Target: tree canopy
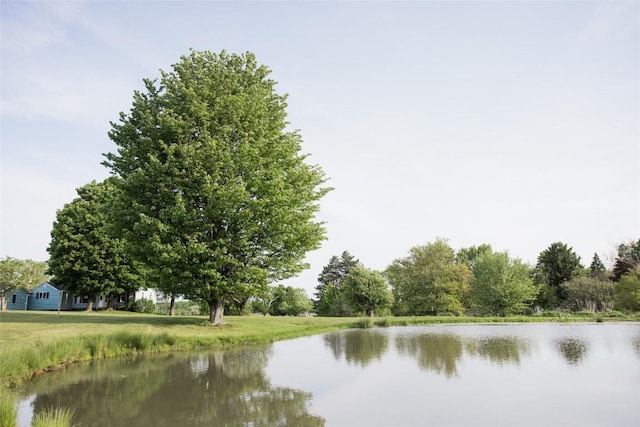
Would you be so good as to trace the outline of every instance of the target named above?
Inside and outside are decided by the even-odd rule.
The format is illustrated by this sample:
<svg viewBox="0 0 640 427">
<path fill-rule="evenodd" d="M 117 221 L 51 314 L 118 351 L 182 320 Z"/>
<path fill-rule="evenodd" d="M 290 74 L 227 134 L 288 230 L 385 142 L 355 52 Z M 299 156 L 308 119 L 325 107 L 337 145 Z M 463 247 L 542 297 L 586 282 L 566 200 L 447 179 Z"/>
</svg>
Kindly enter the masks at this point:
<svg viewBox="0 0 640 427">
<path fill-rule="evenodd" d="M 401 315 L 417 315 L 460 314 L 464 312 L 463 299 L 468 290 L 471 273 L 467 265 L 455 263 L 455 252 L 444 239 L 439 239 L 426 245 L 411 248 L 408 257 L 394 260 L 386 269 L 385 273 L 392 287 L 394 299 L 394 314 Z"/>
<path fill-rule="evenodd" d="M 121 194 L 115 210 L 118 226 L 134 257 L 143 262 L 160 282 L 172 281 L 187 298 L 206 301 L 210 308 L 209 319 L 212 324 L 224 323 L 224 303 L 235 296 L 259 295 L 270 281 L 291 277 L 307 267 L 303 260 L 307 251 L 318 248 L 325 235 L 324 224 L 315 220 L 319 200 L 331 189 L 324 187 L 325 177 L 320 167 L 306 164 L 306 154 L 301 154 L 301 135 L 296 131 L 287 131 L 286 95 L 277 94 L 268 67 L 259 65 L 253 53 L 235 54 L 192 51 L 167 72 L 162 72 L 159 81 L 145 80 L 145 90 L 134 93 L 133 106 L 128 114 L 121 113 L 119 123 L 113 123 L 109 136 L 118 148 L 117 153 L 107 153 L 105 165 L 121 178 L 118 185 Z"/>
<path fill-rule="evenodd" d="M 576 255 L 572 248 L 561 242 L 555 242 L 539 254 L 536 267 L 543 280 L 553 297 L 546 305 L 553 305 L 559 302 L 561 303 L 566 300 L 566 296 L 560 285 L 564 282 L 578 276 L 583 268 L 580 261 L 580 257 Z"/>
<path fill-rule="evenodd" d="M 486 313 L 503 316 L 522 313 L 529 303 L 533 301 L 539 290 L 534 285 L 529 273 L 530 268 L 518 259 L 511 259 L 506 251 L 496 253 L 486 252 L 475 260 L 472 270 L 473 276 L 471 283 L 471 294 L 474 304 Z"/>
<path fill-rule="evenodd" d="M 56 285 L 75 294 L 90 297 L 87 310 L 91 310 L 94 296 L 99 295 L 115 296 L 127 292 L 132 292 L 142 286 L 142 275 L 140 267 L 127 256 L 123 240 L 112 235 L 108 212 L 116 196 L 115 179 L 111 178 L 100 183 L 92 182 L 78 189 L 78 197 L 58 211 L 51 233 L 51 240 L 48 250 L 50 256 L 48 272 L 53 275 L 52 282 Z"/>
<path fill-rule="evenodd" d="M 347 296 L 354 308 L 370 317 L 374 317 L 376 311 L 378 312 L 390 309 L 394 297 L 388 287 L 388 284 L 385 278 L 380 272 L 367 269 L 361 266 L 356 266 L 352 268 L 344 279 L 345 292 Z"/>
</svg>

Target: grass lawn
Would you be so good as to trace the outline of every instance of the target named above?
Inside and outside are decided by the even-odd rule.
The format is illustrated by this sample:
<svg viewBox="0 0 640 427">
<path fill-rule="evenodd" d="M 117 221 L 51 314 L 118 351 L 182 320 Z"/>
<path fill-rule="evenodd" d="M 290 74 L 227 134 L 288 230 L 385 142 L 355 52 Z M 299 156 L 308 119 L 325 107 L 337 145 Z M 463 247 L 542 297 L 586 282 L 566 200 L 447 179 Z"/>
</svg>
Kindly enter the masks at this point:
<svg viewBox="0 0 640 427">
<path fill-rule="evenodd" d="M 59 318 L 56 312 L 18 311 L 2 311 L 0 315 L 0 352 L 16 349 L 24 345 L 32 345 L 36 343 L 47 343 L 63 338 L 71 338 L 91 334 L 106 334 L 120 332 L 124 330 L 131 333 L 158 334 L 167 333 L 180 338 L 198 338 L 220 343 L 259 342 L 268 342 L 288 337 L 343 328 L 348 325 L 354 325 L 358 319 L 333 318 L 267 317 L 259 315 L 245 316 L 224 316 L 227 324 L 221 327 L 211 327 L 204 316 L 179 316 L 173 317 L 158 315 L 133 313 L 124 311 L 76 312 L 63 312 Z"/>
</svg>

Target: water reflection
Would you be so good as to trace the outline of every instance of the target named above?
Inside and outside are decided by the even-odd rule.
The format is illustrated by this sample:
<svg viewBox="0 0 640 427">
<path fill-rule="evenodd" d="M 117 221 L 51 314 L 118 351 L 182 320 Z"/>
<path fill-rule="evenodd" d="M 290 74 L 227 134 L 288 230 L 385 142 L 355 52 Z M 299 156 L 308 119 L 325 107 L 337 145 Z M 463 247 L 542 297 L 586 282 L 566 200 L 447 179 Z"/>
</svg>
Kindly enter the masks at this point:
<svg viewBox="0 0 640 427">
<path fill-rule="evenodd" d="M 465 354 L 474 357 L 480 357 L 501 365 L 511 363 L 516 365 L 520 363 L 522 356 L 530 354 L 530 347 L 527 341 L 517 337 L 503 336 L 469 337 L 445 333 L 426 333 L 421 335 L 411 334 L 399 334 L 395 339 L 395 345 L 399 354 L 414 357 L 422 370 L 443 374 L 449 377 L 458 376 L 458 364 Z"/>
<path fill-rule="evenodd" d="M 448 377 L 457 375 L 457 363 L 463 355 L 463 342 L 459 336 L 450 334 L 431 334 L 415 335 L 399 334 L 395 340 L 395 345 L 399 354 L 413 357 L 417 360 L 419 367 L 423 370 L 435 372 L 439 374 L 444 374 Z"/>
<path fill-rule="evenodd" d="M 633 339 L 633 344 L 632 344 L 636 354 L 640 359 L 640 336 L 639 336 Z"/>
<path fill-rule="evenodd" d="M 522 355 L 530 355 L 530 347 L 528 341 L 516 337 L 504 336 L 498 337 L 485 337 L 477 339 L 467 339 L 465 344 L 465 350 L 471 355 L 478 355 L 492 362 L 501 365 L 510 363 L 516 365 L 520 364 Z"/>
<path fill-rule="evenodd" d="M 372 330 L 351 330 L 349 331 L 328 334 L 323 337 L 326 347 L 330 349 L 337 361 L 344 357 L 348 364 L 355 364 L 364 367 L 374 360 L 380 360 L 388 349 L 389 336 L 384 332 Z"/>
<path fill-rule="evenodd" d="M 61 387 L 59 380 L 54 391 L 47 381 L 36 381 L 28 392 L 38 394 L 33 401 L 34 414 L 57 405 L 74 410 L 76 424 L 83 426 L 174 426 L 178 425 L 201 426 L 221 425 L 232 426 L 324 426 L 324 418 L 309 414 L 307 406 L 312 397 L 310 393 L 286 387 L 272 387 L 263 370 L 271 352 L 270 346 L 258 349 L 218 352 L 201 355 L 146 359 L 135 361 L 123 361 L 124 369 L 112 363 L 108 365 L 115 375 L 101 369 L 98 363 L 65 374 L 67 383 Z"/>
<path fill-rule="evenodd" d="M 554 345 L 559 352 L 570 365 L 578 365 L 585 357 L 589 348 L 586 341 L 580 338 L 572 337 L 562 337 L 554 341 Z"/>
</svg>

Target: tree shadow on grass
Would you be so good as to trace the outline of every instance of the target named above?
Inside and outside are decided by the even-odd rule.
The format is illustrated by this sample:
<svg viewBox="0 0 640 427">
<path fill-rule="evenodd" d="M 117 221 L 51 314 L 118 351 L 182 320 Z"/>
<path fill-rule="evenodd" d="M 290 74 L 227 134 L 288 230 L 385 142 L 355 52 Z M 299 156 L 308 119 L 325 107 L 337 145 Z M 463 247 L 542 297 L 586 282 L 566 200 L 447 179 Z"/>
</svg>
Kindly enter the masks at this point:
<svg viewBox="0 0 640 427">
<path fill-rule="evenodd" d="M 134 313 L 118 311 L 108 312 L 109 311 L 88 312 L 62 311 L 59 317 L 57 312 L 15 311 L 2 311 L 0 314 L 0 323 L 44 323 L 51 324 L 55 323 L 64 324 L 71 324 L 76 323 L 100 325 L 101 324 L 137 324 L 159 326 L 176 326 L 193 325 L 198 326 L 203 325 L 204 317 L 181 316 L 143 315 Z"/>
</svg>

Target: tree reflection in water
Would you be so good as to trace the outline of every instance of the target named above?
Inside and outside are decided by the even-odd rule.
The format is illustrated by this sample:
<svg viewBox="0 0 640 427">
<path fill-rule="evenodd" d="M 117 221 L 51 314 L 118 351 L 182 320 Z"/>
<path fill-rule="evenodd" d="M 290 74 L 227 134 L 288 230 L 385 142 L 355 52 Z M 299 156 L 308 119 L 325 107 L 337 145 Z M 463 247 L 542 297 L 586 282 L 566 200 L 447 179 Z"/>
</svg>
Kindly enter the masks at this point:
<svg viewBox="0 0 640 427">
<path fill-rule="evenodd" d="M 269 347 L 186 356 L 181 358 L 149 359 L 138 365 L 139 369 L 127 369 L 126 374 L 106 375 L 99 379 L 89 378 L 68 384 L 55 390 L 33 390 L 37 395 L 34 401 L 34 413 L 53 407 L 69 408 L 75 412 L 75 423 L 79 425 L 100 427 L 105 426 L 209 426 L 214 425 L 237 426 L 294 426 L 311 427 L 324 426 L 324 419 L 307 413 L 307 405 L 312 396 L 308 393 L 287 387 L 272 387 L 263 371 L 271 351 Z M 112 372 L 119 372 L 118 364 L 111 364 Z M 162 365 L 158 369 L 150 367 L 150 363 Z"/>
<path fill-rule="evenodd" d="M 468 356 L 485 358 L 495 363 L 501 364 L 512 363 L 518 365 L 521 359 L 521 355 L 530 353 L 528 341 L 519 338 L 506 336 L 498 337 L 482 337 L 478 338 L 466 337 L 452 334 L 428 333 L 419 335 L 398 335 L 394 341 L 399 354 L 414 357 L 422 370 L 430 371 L 450 377 L 458 375 L 458 364 L 466 352 Z"/>
<path fill-rule="evenodd" d="M 388 349 L 388 344 L 389 338 L 386 333 L 373 330 L 350 330 L 348 331 L 327 334 L 323 336 L 325 345 L 331 350 L 337 361 L 343 358 L 350 364 L 355 364 L 364 367 L 374 360 L 380 360 Z"/>
<path fill-rule="evenodd" d="M 586 341 L 580 338 L 568 337 L 557 339 L 554 342 L 556 348 L 570 365 L 576 365 L 586 356 L 588 349 Z"/>
<path fill-rule="evenodd" d="M 417 360 L 419 367 L 423 370 L 435 372 L 439 374 L 444 374 L 448 377 L 456 376 L 458 374 L 457 369 L 457 363 L 463 355 L 463 345 L 462 340 L 458 335 L 442 334 L 405 335 L 401 334 L 396 337 L 395 344 L 397 350 L 399 354 L 413 357 Z"/>
<path fill-rule="evenodd" d="M 521 355 L 529 355 L 530 351 L 529 343 L 525 340 L 517 337 L 505 336 L 498 337 L 485 337 L 477 339 L 470 339 L 466 341 L 465 350 L 472 355 L 478 355 L 500 365 L 511 363 L 515 365 L 519 365 L 521 360 Z"/>
</svg>

